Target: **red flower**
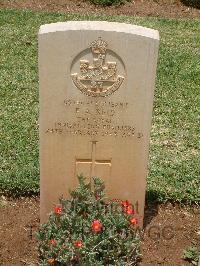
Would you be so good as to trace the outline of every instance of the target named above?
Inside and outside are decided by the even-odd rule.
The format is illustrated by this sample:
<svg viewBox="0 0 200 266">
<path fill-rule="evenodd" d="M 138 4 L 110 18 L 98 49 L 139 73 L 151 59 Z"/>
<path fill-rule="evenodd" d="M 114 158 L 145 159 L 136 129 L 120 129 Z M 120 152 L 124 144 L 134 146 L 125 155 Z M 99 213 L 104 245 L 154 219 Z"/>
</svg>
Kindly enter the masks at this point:
<svg viewBox="0 0 200 266">
<path fill-rule="evenodd" d="M 123 201 L 121 203 L 123 207 L 127 207 L 131 205 L 129 201 L 127 200 Z"/>
<path fill-rule="evenodd" d="M 94 220 L 92 223 L 92 230 L 95 232 L 100 232 L 102 229 L 102 223 L 98 220 Z"/>
<path fill-rule="evenodd" d="M 62 211 L 62 208 L 60 207 L 55 207 L 54 209 L 54 213 L 57 214 L 59 214 L 60 215 Z"/>
<path fill-rule="evenodd" d="M 134 225 L 138 224 L 138 220 L 136 218 L 132 218 L 130 221 L 132 225 Z"/>
<path fill-rule="evenodd" d="M 82 243 L 80 240 L 78 240 L 74 242 L 75 247 L 81 248 L 83 244 Z"/>
<path fill-rule="evenodd" d="M 124 212 L 129 215 L 134 214 L 134 210 L 132 206 L 133 205 L 130 205 L 124 208 Z"/>
<path fill-rule="evenodd" d="M 57 240 L 53 239 L 51 241 L 50 239 L 50 244 L 54 246 L 58 243 L 55 241 Z"/>
</svg>

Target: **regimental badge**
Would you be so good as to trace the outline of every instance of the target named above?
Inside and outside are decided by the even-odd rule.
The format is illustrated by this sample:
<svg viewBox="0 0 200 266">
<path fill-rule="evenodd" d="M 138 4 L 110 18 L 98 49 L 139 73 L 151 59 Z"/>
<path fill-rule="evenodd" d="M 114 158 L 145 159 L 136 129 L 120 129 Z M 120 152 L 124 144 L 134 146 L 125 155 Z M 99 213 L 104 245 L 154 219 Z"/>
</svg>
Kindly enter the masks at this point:
<svg viewBox="0 0 200 266">
<path fill-rule="evenodd" d="M 117 62 L 106 62 L 106 56 L 108 44 L 100 36 L 97 40 L 93 41 L 90 45 L 91 52 L 93 57 L 93 62 L 90 64 L 89 60 L 80 59 L 80 74 L 76 73 L 71 74 L 72 79 L 74 84 L 80 91 L 88 96 L 99 97 L 105 97 L 110 95 L 119 89 L 125 77 L 117 75 Z"/>
</svg>

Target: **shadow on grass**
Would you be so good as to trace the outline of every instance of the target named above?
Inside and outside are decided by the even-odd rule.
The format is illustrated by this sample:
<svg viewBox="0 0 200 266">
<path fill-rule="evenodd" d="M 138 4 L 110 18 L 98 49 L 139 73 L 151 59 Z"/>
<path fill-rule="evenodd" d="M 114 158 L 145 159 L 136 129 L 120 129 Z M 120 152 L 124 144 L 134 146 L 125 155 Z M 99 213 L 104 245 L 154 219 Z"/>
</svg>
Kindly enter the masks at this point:
<svg viewBox="0 0 200 266">
<path fill-rule="evenodd" d="M 156 215 L 157 217 L 159 205 L 164 202 L 160 199 L 162 198 L 163 199 L 165 198 L 164 193 L 162 196 L 161 193 L 155 190 L 148 190 L 146 196 L 146 200 L 144 212 L 144 230 L 147 226 Z"/>
<path fill-rule="evenodd" d="M 157 202 L 153 202 L 155 203 L 149 203 L 145 205 L 144 214 L 144 221 L 143 228 L 145 229 L 154 217 L 156 217 L 158 213 L 159 203 Z"/>
<path fill-rule="evenodd" d="M 200 9 L 200 0 L 181 0 L 182 3 L 187 6 Z"/>
</svg>

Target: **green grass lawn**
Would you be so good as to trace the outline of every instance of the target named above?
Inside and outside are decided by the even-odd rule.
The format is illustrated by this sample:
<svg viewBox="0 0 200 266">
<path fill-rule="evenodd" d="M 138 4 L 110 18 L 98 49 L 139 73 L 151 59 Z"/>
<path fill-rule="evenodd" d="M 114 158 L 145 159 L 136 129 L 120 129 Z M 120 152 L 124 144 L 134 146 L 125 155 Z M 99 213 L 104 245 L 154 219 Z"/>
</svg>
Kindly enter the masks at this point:
<svg viewBox="0 0 200 266">
<path fill-rule="evenodd" d="M 53 22 L 72 20 L 105 20 L 132 23 L 160 30 L 161 40 L 154 107 L 153 124 L 151 136 L 150 160 L 148 182 L 148 199 L 162 201 L 168 200 L 180 201 L 186 203 L 192 203 L 200 201 L 200 124 L 200 20 L 180 20 L 157 18 L 118 17 L 67 15 L 67 14 L 9 10 L 1 9 L 0 14 L 0 93 L 1 100 L 0 104 L 1 110 L 1 158 L 0 187 L 1 191 L 15 195 L 37 194 L 39 190 L 38 123 L 38 77 L 37 54 L 37 35 L 40 25 Z"/>
</svg>

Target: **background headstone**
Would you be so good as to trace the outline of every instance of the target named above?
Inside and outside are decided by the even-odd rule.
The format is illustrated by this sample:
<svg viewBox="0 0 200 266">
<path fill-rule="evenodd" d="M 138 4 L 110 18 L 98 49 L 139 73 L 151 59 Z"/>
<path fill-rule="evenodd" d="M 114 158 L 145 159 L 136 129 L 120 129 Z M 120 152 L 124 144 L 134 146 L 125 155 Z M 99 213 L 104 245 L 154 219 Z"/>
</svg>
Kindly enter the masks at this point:
<svg viewBox="0 0 200 266">
<path fill-rule="evenodd" d="M 39 68 L 40 90 L 40 165 L 41 199 L 41 222 L 45 221 L 54 204 L 58 203 L 58 199 L 61 195 L 68 196 L 68 190 L 74 188 L 77 184 L 77 174 L 83 174 L 89 179 L 93 176 L 97 176 L 103 179 L 106 185 L 108 196 L 113 199 L 130 200 L 138 209 L 138 219 L 142 227 L 144 207 L 149 143 L 156 69 L 159 40 L 158 31 L 137 26 L 121 23 L 80 21 L 76 22 L 57 23 L 41 26 L 39 33 Z"/>
</svg>

